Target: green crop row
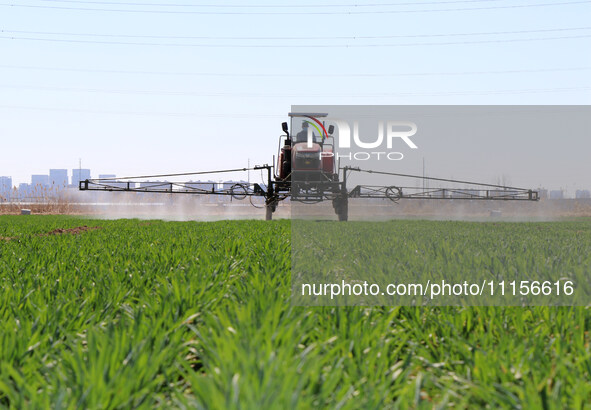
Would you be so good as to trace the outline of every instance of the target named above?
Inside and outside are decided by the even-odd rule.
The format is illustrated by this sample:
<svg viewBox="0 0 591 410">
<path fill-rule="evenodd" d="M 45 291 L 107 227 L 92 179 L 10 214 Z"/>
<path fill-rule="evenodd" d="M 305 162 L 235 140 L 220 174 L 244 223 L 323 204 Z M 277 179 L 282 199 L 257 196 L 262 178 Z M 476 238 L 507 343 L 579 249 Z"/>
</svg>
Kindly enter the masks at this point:
<svg viewBox="0 0 591 410">
<path fill-rule="evenodd" d="M 331 298 L 327 296 L 297 298 L 298 304 L 307 305 L 453 305 L 542 306 L 565 305 L 588 306 L 591 295 L 591 222 L 585 220 L 558 222 L 506 222 L 472 223 L 448 221 L 408 221 L 331 223 L 324 221 L 294 220 L 292 224 L 293 267 L 294 292 L 304 284 L 317 283 L 362 283 L 379 284 L 383 291 L 388 284 L 418 284 L 429 290 L 427 283 L 467 284 L 486 285 L 482 294 L 456 295 L 452 294 L 440 295 L 432 299 L 428 296 L 417 297 L 413 294 L 399 295 L 375 295 Z M 521 284 L 547 283 L 544 295 L 539 288 L 537 294 L 519 288 Z M 567 294 L 564 289 L 567 282 L 572 283 L 572 294 Z M 499 286 L 504 282 L 504 295 Z"/>
<path fill-rule="evenodd" d="M 591 402 L 590 314 L 588 308 L 400 307 L 297 307 L 290 302 L 291 222 L 229 221 L 210 223 L 123 220 L 109 221 L 59 217 L 14 217 L 0 217 L 0 238 L 0 257 L 0 407 L 85 408 L 177 407 L 182 408 L 432 408 L 436 407 L 581 408 Z M 446 252 L 442 240 L 453 250 L 467 246 L 462 233 L 484 235 L 482 224 L 404 221 L 398 223 L 401 240 L 433 243 L 433 252 Z M 575 255 L 589 247 L 589 221 L 571 223 L 532 224 L 526 232 L 542 244 L 532 250 L 534 258 L 547 256 L 548 248 L 543 246 L 545 235 L 562 238 L 563 253 Z M 519 223 L 507 230 L 502 247 L 520 249 L 523 237 Z M 101 229 L 45 235 L 51 231 L 85 226 Z M 448 263 L 460 268 L 469 256 L 460 253 Z"/>
</svg>

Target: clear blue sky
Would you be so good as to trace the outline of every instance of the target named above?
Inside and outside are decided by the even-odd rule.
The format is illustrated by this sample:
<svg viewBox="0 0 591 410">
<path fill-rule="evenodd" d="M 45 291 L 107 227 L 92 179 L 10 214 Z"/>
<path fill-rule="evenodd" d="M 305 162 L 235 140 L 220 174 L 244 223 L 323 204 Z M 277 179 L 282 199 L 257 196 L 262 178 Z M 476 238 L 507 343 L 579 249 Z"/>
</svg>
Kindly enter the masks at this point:
<svg viewBox="0 0 591 410">
<path fill-rule="evenodd" d="M 165 1 L 140 0 L 121 3 L 106 0 L 82 1 L 27 0 L 11 2 L 0 0 L 0 175 L 13 175 L 13 183 L 28 182 L 31 174 L 47 173 L 49 168 L 78 168 L 78 160 L 96 176 L 100 173 L 123 175 L 192 171 L 224 168 L 271 162 L 281 130 L 280 125 L 292 105 L 333 104 L 591 104 L 591 1 L 554 2 L 533 0 L 429 1 L 376 0 L 373 7 L 345 0 L 312 2 L 278 1 Z M 547 185 L 562 186 L 560 180 Z"/>
</svg>

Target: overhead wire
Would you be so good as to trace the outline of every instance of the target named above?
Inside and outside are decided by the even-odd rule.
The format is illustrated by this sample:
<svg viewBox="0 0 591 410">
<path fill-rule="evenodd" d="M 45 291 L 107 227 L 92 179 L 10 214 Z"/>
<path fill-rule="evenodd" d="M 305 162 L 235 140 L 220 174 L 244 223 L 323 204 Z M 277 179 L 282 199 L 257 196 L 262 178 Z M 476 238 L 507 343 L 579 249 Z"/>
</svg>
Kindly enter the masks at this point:
<svg viewBox="0 0 591 410">
<path fill-rule="evenodd" d="M 165 43 L 143 42 L 109 41 L 87 40 L 58 39 L 33 37 L 0 36 L 0 39 L 9 40 L 17 40 L 79 44 L 125 45 L 142 46 L 179 47 L 210 48 L 307 48 L 368 48 L 391 47 L 441 46 L 458 45 L 483 44 L 527 42 L 554 40 L 577 39 L 590 38 L 591 34 L 585 34 L 583 35 L 544 37 L 481 40 L 438 42 L 408 43 L 380 43 L 358 44 L 221 44 L 199 43 Z"/>
<path fill-rule="evenodd" d="M 53 3 L 92 4 L 107 5 L 134 6 L 171 7 L 204 8 L 297 8 L 317 8 L 340 7 L 379 7 L 386 6 L 427 5 L 452 4 L 463 3 L 480 3 L 504 1 L 502 0 L 449 0 L 443 1 L 413 2 L 379 3 L 358 3 L 336 4 L 327 3 L 323 4 L 316 3 L 300 4 L 241 4 L 237 3 L 233 4 L 203 4 L 169 3 L 149 3 L 127 2 L 97 1 L 63 0 L 38 0 L 42 2 Z"/>
<path fill-rule="evenodd" d="M 223 173 L 240 172 L 260 169 L 256 167 L 245 168 L 241 168 L 221 170 L 210 171 L 190 172 L 181 173 L 163 174 L 149 175 L 137 176 L 133 176 L 114 178 L 91 179 L 88 181 L 107 181 L 129 179 L 140 179 L 153 178 L 170 177 L 185 176 L 198 175 L 219 173 Z"/>
<path fill-rule="evenodd" d="M 183 40 L 242 40 L 246 41 L 251 40 L 350 40 L 412 38 L 430 38 L 453 37 L 465 37 L 514 34 L 524 34 L 591 30 L 591 26 L 584 26 L 582 27 L 551 28 L 545 29 L 501 31 L 479 32 L 449 33 L 419 34 L 399 35 L 364 35 L 342 36 L 292 36 L 288 37 L 266 36 L 209 36 L 182 36 L 160 35 L 141 35 L 119 34 L 89 33 L 38 31 L 0 29 L 0 33 L 17 34 L 57 36 L 88 37 L 113 38 L 160 39 Z"/>
<path fill-rule="evenodd" d="M 120 70 L 64 67 L 31 66 L 11 65 L 4 65 L 0 64 L 0 69 L 32 70 L 43 71 L 73 72 L 90 73 L 137 75 L 180 76 L 232 77 L 277 77 L 281 78 L 286 77 L 302 77 L 306 78 L 323 77 L 381 77 L 448 76 L 485 75 L 494 75 L 557 72 L 582 71 L 591 70 L 591 66 L 556 68 L 547 68 L 504 70 L 467 71 L 445 72 L 412 72 L 390 73 L 307 73 L 297 72 L 275 73 L 251 73 L 235 72 L 231 73 L 211 72 L 182 72 L 131 70 Z"/>
<path fill-rule="evenodd" d="M 165 117 L 192 118 L 220 118 L 224 119 L 231 118 L 245 119 L 252 118 L 285 118 L 281 115 L 258 114 L 214 113 L 202 114 L 204 113 L 160 112 L 123 111 L 103 110 L 98 110 L 74 108 L 41 107 L 31 106 L 6 105 L 0 105 L 0 109 L 7 110 L 11 109 L 36 111 L 61 112 L 84 114 L 114 115 L 133 116 L 141 116 L 152 117 L 156 116 Z"/>
<path fill-rule="evenodd" d="M 55 6 L 26 4 L 0 3 L 0 6 L 7 7 L 12 7 L 77 11 L 83 11 L 121 13 L 171 14 L 215 15 L 346 15 L 391 14 L 420 13 L 447 12 L 472 11 L 504 9 L 514 9 L 540 7 L 551 7 L 565 5 L 589 4 L 591 0 L 577 0 L 575 1 L 569 1 L 545 3 L 500 5 L 496 6 L 426 9 L 388 10 L 375 10 L 319 11 L 304 11 L 306 12 L 292 11 L 287 12 L 279 11 L 264 12 L 254 11 L 209 11 L 181 10 L 121 9 L 90 7 Z"/>
<path fill-rule="evenodd" d="M 580 87 L 572 87 L 537 89 L 501 90 L 469 91 L 418 92 L 408 92 L 349 94 L 288 94 L 284 93 L 278 94 L 269 94 L 245 92 L 240 93 L 236 92 L 227 93 L 223 92 L 202 92 L 180 91 L 133 90 L 104 89 L 92 88 L 60 87 L 0 84 L 0 88 L 9 89 L 66 92 L 79 92 L 116 94 L 172 96 L 215 97 L 236 97 L 277 98 L 318 98 L 322 97 L 341 98 L 353 97 L 356 98 L 377 97 L 398 96 L 439 96 L 462 95 L 482 95 L 535 93 L 565 91 L 584 90 L 589 90 L 591 87 L 584 86 Z"/>
</svg>

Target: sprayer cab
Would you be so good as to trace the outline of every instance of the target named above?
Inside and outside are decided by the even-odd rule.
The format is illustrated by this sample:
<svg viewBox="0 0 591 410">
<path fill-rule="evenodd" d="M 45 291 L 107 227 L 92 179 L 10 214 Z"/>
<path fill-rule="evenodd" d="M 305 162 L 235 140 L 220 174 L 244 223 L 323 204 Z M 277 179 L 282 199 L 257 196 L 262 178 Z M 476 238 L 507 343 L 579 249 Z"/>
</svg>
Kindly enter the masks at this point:
<svg viewBox="0 0 591 410">
<path fill-rule="evenodd" d="M 280 179 L 290 179 L 294 175 L 301 180 L 321 181 L 339 179 L 335 166 L 334 149 L 333 126 L 326 128 L 323 119 L 327 117 L 327 113 L 290 113 L 291 125 L 291 135 L 287 127 L 287 123 L 282 124 L 283 130 L 286 134 L 285 144 L 281 150 L 280 157 Z"/>
</svg>

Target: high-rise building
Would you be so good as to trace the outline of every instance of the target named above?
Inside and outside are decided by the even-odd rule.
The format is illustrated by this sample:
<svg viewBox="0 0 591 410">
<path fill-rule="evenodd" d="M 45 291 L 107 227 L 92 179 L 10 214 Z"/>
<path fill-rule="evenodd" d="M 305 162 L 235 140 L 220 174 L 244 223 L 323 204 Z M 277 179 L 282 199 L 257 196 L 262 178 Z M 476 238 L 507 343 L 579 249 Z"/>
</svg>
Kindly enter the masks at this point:
<svg viewBox="0 0 591 410">
<path fill-rule="evenodd" d="M 46 188 L 49 184 L 49 176 L 47 175 L 32 175 L 31 178 L 31 184 L 32 188 Z"/>
<path fill-rule="evenodd" d="M 591 192 L 588 190 L 577 190 L 576 193 L 576 199 L 587 199 L 591 198 Z"/>
<path fill-rule="evenodd" d="M 91 178 L 90 171 L 90 169 L 73 169 L 72 172 L 72 184 L 74 187 L 78 187 L 80 181 L 83 181 Z"/>
<path fill-rule="evenodd" d="M 49 178 L 49 184 L 51 188 L 58 189 L 67 187 L 68 183 L 68 174 L 67 169 L 50 169 Z"/>
<path fill-rule="evenodd" d="M 0 196 L 4 200 L 10 200 L 12 195 L 12 177 L 8 176 L 0 176 Z"/>
<path fill-rule="evenodd" d="M 20 200 L 24 200 L 28 197 L 30 196 L 31 190 L 31 185 L 27 183 L 20 183 L 18 187 L 18 195 Z"/>
<path fill-rule="evenodd" d="M 31 183 L 29 189 L 31 197 L 41 198 L 47 195 L 48 191 L 49 183 L 49 175 L 31 175 Z"/>
</svg>

